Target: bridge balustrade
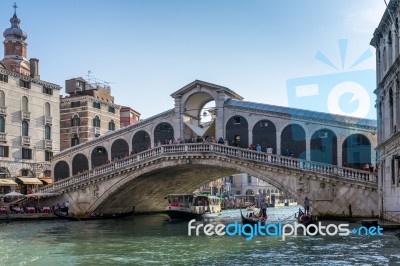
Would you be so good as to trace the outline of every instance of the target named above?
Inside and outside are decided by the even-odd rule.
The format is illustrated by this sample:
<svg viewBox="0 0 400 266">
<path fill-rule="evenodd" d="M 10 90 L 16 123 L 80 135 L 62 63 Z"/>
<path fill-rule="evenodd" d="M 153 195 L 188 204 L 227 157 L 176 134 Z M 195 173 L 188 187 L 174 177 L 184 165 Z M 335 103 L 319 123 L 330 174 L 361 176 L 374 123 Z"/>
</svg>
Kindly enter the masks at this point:
<svg viewBox="0 0 400 266">
<path fill-rule="evenodd" d="M 313 172 L 332 175 L 347 179 L 376 183 L 378 182 L 376 174 L 365 171 L 332 165 L 273 154 L 271 154 L 229 146 L 211 143 L 197 144 L 180 144 L 164 145 L 129 156 L 105 165 L 99 166 L 93 169 L 56 182 L 52 185 L 40 188 L 39 192 L 49 192 L 66 188 L 70 186 L 84 181 L 88 181 L 97 176 L 109 173 L 115 170 L 130 166 L 145 160 L 158 157 L 165 154 L 177 154 L 199 152 L 213 154 L 221 154 L 251 161 L 262 162 L 268 164 L 281 166 L 301 170 L 305 172 Z"/>
</svg>

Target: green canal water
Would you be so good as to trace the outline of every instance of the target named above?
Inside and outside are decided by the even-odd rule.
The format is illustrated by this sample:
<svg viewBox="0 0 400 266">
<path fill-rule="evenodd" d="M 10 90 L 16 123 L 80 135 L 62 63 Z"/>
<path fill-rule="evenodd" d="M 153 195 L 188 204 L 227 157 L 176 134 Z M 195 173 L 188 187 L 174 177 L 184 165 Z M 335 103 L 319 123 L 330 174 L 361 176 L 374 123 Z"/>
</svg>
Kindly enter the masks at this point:
<svg viewBox="0 0 400 266">
<path fill-rule="evenodd" d="M 247 242 L 243 236 L 188 236 L 187 222 L 171 223 L 167 221 L 167 216 L 162 214 L 143 215 L 121 220 L 74 222 L 57 220 L 53 221 L 0 223 L 0 265 L 139 265 L 391 265 L 400 264 L 400 231 L 384 231 L 384 236 L 324 236 L 290 237 L 283 241 L 281 237 L 266 237 L 258 236 Z M 297 206 L 284 208 L 272 208 L 268 210 L 270 222 L 283 220 L 298 210 Z M 226 224 L 240 220 L 239 211 L 223 211 L 220 216 L 205 221 L 213 224 L 222 223 Z M 350 227 L 358 227 L 360 224 L 351 224 Z"/>
</svg>

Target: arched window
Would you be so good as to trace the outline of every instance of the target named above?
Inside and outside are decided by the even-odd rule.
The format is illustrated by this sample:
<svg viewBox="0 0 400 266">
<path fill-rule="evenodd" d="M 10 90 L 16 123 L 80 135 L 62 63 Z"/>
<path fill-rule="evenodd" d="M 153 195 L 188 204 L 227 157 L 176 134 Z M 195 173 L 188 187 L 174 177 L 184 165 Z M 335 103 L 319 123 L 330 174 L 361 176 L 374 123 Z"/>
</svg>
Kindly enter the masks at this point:
<svg viewBox="0 0 400 266">
<path fill-rule="evenodd" d="M 29 111 L 28 102 L 28 98 L 25 96 L 23 96 L 22 99 L 22 110 L 23 112 L 27 112 Z"/>
<path fill-rule="evenodd" d="M 45 116 L 50 117 L 51 116 L 51 112 L 50 105 L 47 101 L 45 104 Z"/>
<path fill-rule="evenodd" d="M 109 123 L 109 130 L 113 130 L 111 131 L 115 130 L 115 124 L 113 120 L 112 119 Z"/>
<path fill-rule="evenodd" d="M 0 132 L 3 133 L 5 132 L 5 118 L 2 116 L 0 116 Z"/>
<path fill-rule="evenodd" d="M 79 116 L 75 114 L 72 119 L 71 121 L 71 125 L 74 126 L 80 126 L 80 120 Z"/>
<path fill-rule="evenodd" d="M 22 136 L 29 136 L 29 125 L 27 121 L 23 121 L 22 124 Z"/>
<path fill-rule="evenodd" d="M 5 93 L 2 91 L 0 91 L 0 107 L 5 107 Z"/>
<path fill-rule="evenodd" d="M 48 125 L 46 125 L 45 128 L 45 138 L 46 140 L 50 140 L 51 138 L 51 127 Z"/>
<path fill-rule="evenodd" d="M 95 127 L 99 127 L 100 129 L 100 125 L 101 121 L 99 117 L 98 116 L 95 116 L 94 120 L 93 118 L 93 126 Z"/>
</svg>

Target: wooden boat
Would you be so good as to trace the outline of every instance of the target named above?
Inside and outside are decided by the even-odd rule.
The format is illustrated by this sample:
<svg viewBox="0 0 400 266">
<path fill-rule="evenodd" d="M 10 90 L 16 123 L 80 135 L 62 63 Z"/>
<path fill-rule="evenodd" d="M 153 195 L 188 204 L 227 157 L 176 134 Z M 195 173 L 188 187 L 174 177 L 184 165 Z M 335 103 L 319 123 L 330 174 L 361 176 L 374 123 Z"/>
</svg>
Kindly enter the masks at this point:
<svg viewBox="0 0 400 266">
<path fill-rule="evenodd" d="M 93 220 L 112 219 L 117 219 L 131 216 L 134 214 L 134 210 L 133 210 L 129 212 L 118 213 L 106 214 L 93 214 L 95 213 L 85 215 L 83 216 L 76 216 L 63 214 L 60 212 L 53 212 L 53 214 L 60 218 L 72 221 L 82 221 Z"/>
<path fill-rule="evenodd" d="M 243 225 L 248 224 L 253 226 L 254 225 L 259 223 L 260 221 L 262 226 L 263 225 L 264 225 L 266 220 L 267 220 L 267 218 L 265 219 L 256 217 L 253 218 L 244 216 L 240 208 L 241 219 L 242 217 L 242 223 Z"/>
<path fill-rule="evenodd" d="M 294 217 L 297 218 L 297 222 L 300 224 L 302 224 L 307 227 L 307 226 L 311 224 L 315 224 L 317 220 L 316 217 L 310 214 L 305 214 L 300 208 L 297 216 Z"/>
</svg>

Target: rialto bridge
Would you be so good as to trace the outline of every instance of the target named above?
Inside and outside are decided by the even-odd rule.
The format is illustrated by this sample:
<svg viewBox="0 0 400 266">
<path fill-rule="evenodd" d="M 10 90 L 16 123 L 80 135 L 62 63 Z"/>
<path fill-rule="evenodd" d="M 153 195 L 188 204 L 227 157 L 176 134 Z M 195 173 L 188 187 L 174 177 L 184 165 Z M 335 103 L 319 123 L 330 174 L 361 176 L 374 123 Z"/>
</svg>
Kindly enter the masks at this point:
<svg viewBox="0 0 400 266">
<path fill-rule="evenodd" d="M 149 212 L 163 210 L 166 194 L 189 192 L 210 181 L 237 173 L 246 172 L 271 184 L 301 202 L 307 196 L 314 200 L 313 207 L 315 213 L 324 214 L 370 216 L 377 213 L 377 179 L 375 173 L 361 170 L 366 163 L 375 165 L 376 121 L 243 101 L 242 97 L 228 88 L 196 80 L 171 95 L 175 102 L 174 108 L 127 127 L 109 133 L 63 151 L 53 157 L 51 162 L 54 184 L 40 189 L 43 192 L 61 192 L 60 196 L 53 200 L 60 202 L 69 200 L 72 211 L 79 212 L 91 211 L 104 213 L 126 211 L 135 206 L 137 212 Z M 263 151 L 255 151 L 247 149 L 250 144 L 260 145 Z M 200 137 L 208 140 L 200 143 L 192 143 Z M 266 153 L 267 147 L 272 148 L 273 153 Z M 220 139 L 224 140 L 223 144 L 214 143 Z M 203 120 L 208 115 L 209 121 Z"/>
</svg>

